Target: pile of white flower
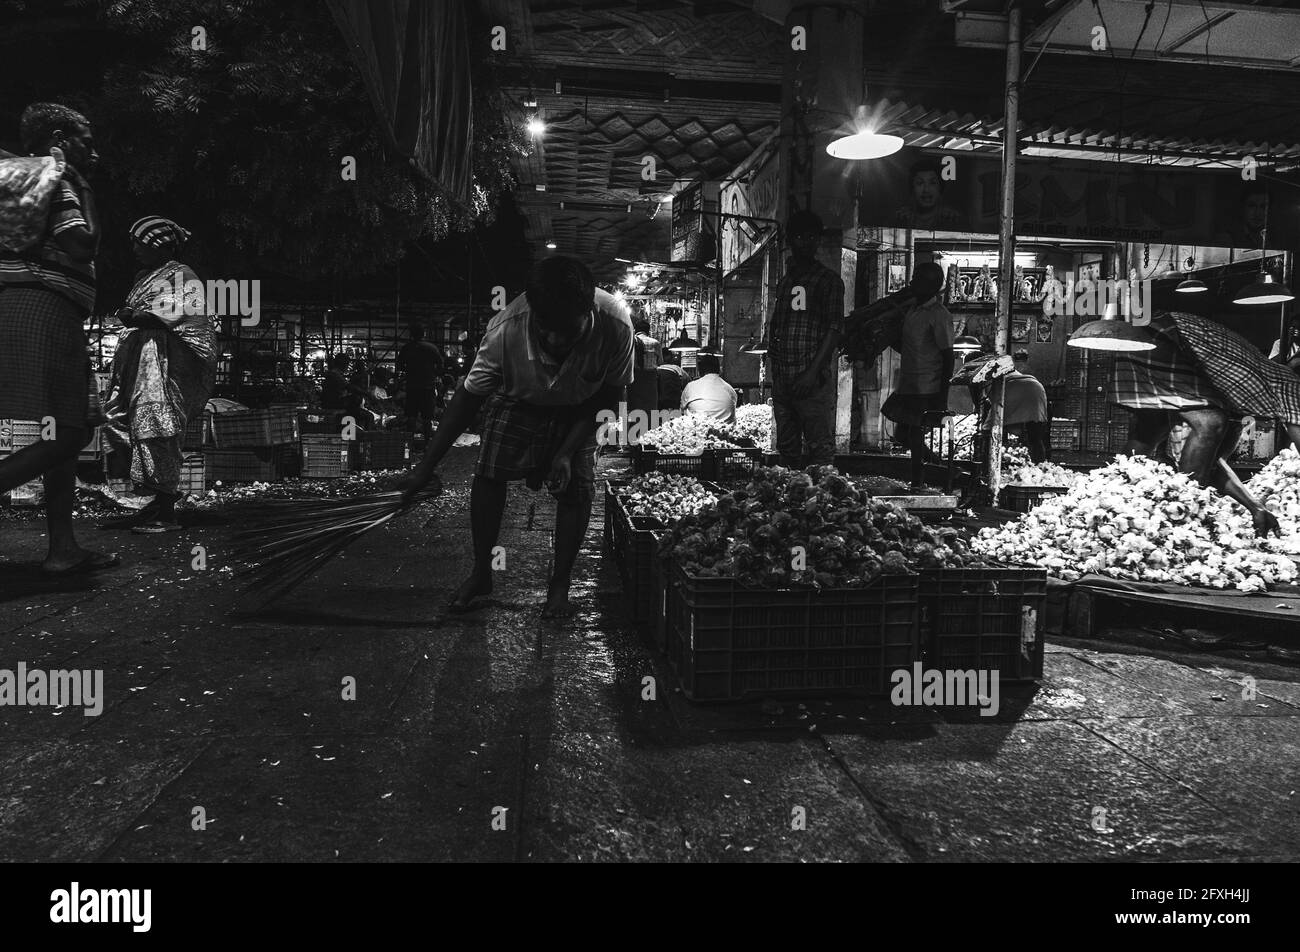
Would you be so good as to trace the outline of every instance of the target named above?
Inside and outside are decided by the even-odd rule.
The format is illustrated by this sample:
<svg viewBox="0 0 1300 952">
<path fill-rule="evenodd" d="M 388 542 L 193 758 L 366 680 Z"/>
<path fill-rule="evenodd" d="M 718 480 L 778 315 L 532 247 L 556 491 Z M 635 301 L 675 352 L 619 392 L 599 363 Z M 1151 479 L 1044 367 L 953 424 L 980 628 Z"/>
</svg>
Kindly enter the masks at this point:
<svg viewBox="0 0 1300 952">
<path fill-rule="evenodd" d="M 1033 487 L 1051 487 L 1070 488 L 1081 475 L 1051 462 L 1045 461 L 1040 463 L 1020 467 L 1010 472 L 1005 485 Z"/>
<path fill-rule="evenodd" d="M 1070 580 L 1093 572 L 1117 578 L 1218 588 L 1234 587 L 1245 592 L 1264 591 L 1267 585 L 1294 581 L 1298 575 L 1295 563 L 1285 556 L 1266 551 L 1254 535 L 1250 520 L 1242 507 L 1167 466 L 1142 457 L 1120 456 L 1111 464 L 1080 477 L 1068 493 L 1049 498 L 1026 515 L 998 529 L 984 529 L 972 543 L 973 551 L 997 561 L 1045 567 L 1051 575 Z"/>
<path fill-rule="evenodd" d="M 671 419 L 642 435 L 641 443 L 644 447 L 668 454 L 685 455 L 702 455 L 706 448 L 733 448 L 734 444 L 710 434 L 710 430 L 724 433 L 726 425 L 697 414 L 685 414 Z"/>
<path fill-rule="evenodd" d="M 739 436 L 746 437 L 754 441 L 755 445 L 765 452 L 771 452 L 771 432 L 773 420 L 772 408 L 765 404 L 743 404 L 736 407 L 735 420 L 730 429 Z"/>
<path fill-rule="evenodd" d="M 1281 452 L 1247 483 L 1247 488 L 1256 499 L 1278 518 L 1280 526 L 1280 537 L 1269 539 L 1269 547 L 1285 553 L 1300 554 L 1300 456 L 1294 448 L 1288 447 Z"/>
</svg>

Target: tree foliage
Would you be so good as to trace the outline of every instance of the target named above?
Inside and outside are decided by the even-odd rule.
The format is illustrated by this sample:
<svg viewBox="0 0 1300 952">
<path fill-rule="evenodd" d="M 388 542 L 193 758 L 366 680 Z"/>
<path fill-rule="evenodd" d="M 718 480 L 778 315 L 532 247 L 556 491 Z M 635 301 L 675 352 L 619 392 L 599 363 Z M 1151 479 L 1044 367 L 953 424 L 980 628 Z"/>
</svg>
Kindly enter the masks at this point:
<svg viewBox="0 0 1300 952">
<path fill-rule="evenodd" d="M 131 212 L 171 215 L 195 231 L 205 261 L 227 273 L 281 274 L 303 279 L 376 273 L 399 259 L 405 241 L 420 238 L 440 239 L 488 219 L 498 197 L 513 186 L 508 156 L 524 147 L 484 63 L 475 64 L 474 207 L 468 208 L 386 152 L 370 98 L 324 2 L 315 0 L 91 0 L 88 4 L 119 47 L 91 96 L 104 175 Z M 346 182 L 340 174 L 344 156 L 356 158 L 357 180 Z"/>
</svg>

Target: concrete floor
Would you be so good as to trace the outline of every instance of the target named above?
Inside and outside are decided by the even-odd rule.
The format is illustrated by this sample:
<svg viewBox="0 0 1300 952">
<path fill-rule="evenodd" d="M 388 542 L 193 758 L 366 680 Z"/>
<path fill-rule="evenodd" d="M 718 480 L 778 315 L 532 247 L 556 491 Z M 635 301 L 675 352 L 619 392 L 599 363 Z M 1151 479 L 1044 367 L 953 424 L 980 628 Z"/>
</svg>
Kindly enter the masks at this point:
<svg viewBox="0 0 1300 952">
<path fill-rule="evenodd" d="M 106 701 L 101 717 L 45 707 L 0 707 L 0 860 L 172 861 L 561 860 L 929 861 L 1018 860 L 1300 860 L 1300 670 L 1097 642 L 1049 642 L 1044 682 L 1004 702 L 997 719 L 849 701 L 696 706 L 673 690 L 671 676 L 623 620 L 618 575 L 600 559 L 599 510 L 580 562 L 579 615 L 571 625 L 543 623 L 537 618 L 549 557 L 550 497 L 514 492 L 502 541 L 508 561 L 489 609 L 447 618 L 441 606 L 467 567 L 467 479 L 476 451 L 466 448 L 447 461 L 447 494 L 365 539 L 273 610 L 248 618 L 227 564 L 231 527 L 212 524 L 157 538 L 84 531 L 87 541 L 120 550 L 126 565 L 73 590 L 58 590 L 35 575 L 44 526 L 37 521 L 0 522 L 0 667 L 103 669 Z M 207 571 L 190 568 L 195 544 L 207 552 Z M 656 678 L 657 699 L 641 700 L 646 676 Z M 1243 700 L 1241 680 L 1254 676 L 1257 697 Z M 356 700 L 341 698 L 348 677 L 356 679 Z"/>
</svg>

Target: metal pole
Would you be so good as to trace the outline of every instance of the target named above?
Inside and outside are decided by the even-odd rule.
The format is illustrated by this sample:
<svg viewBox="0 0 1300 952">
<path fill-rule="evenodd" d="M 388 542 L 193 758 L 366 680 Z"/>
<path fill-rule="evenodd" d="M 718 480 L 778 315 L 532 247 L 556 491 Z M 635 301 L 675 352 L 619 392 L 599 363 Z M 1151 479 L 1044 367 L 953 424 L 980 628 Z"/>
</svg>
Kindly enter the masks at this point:
<svg viewBox="0 0 1300 952">
<path fill-rule="evenodd" d="M 1008 10 L 1002 169 L 1002 204 L 1000 224 L 998 297 L 996 315 L 996 353 L 1003 356 L 1008 350 L 1012 308 L 1015 246 L 1015 231 L 1014 211 L 1016 161 L 1019 145 L 1018 126 L 1021 38 L 1021 11 L 1017 3 Z M 1000 382 L 994 387 L 990 441 L 988 480 L 992 503 L 996 504 L 1001 481 L 1003 427 L 1004 384 Z"/>
</svg>

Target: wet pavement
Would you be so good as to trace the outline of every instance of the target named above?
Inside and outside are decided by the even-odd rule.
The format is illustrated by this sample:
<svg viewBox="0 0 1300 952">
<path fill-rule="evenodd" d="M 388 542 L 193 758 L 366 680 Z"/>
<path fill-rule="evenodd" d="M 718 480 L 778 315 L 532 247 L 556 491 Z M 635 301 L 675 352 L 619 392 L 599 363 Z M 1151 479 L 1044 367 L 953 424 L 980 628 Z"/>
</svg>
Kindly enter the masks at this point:
<svg viewBox="0 0 1300 952">
<path fill-rule="evenodd" d="M 1295 861 L 1300 851 L 1300 668 L 1109 642 L 1049 640 L 1044 682 L 1003 696 L 997 718 L 845 700 L 695 706 L 674 689 L 672 675 L 625 618 L 618 574 L 601 556 L 599 507 L 579 563 L 578 617 L 563 625 L 538 618 L 550 557 L 552 506 L 547 496 L 513 491 L 501 541 L 507 561 L 488 609 L 451 617 L 442 608 L 468 566 L 468 477 L 476 450 L 459 449 L 444 466 L 447 493 L 365 538 L 273 609 L 250 615 L 228 564 L 232 526 L 212 524 L 153 538 L 84 530 L 90 544 L 113 544 L 126 564 L 72 589 L 56 589 L 33 572 L 44 543 L 40 521 L 0 521 L 0 669 L 101 669 L 105 708 L 96 718 L 70 708 L 0 706 L 0 860 L 169 861 L 559 860 L 770 861 L 1174 860 Z M 195 546 L 203 546 L 208 568 L 194 569 Z"/>
</svg>

